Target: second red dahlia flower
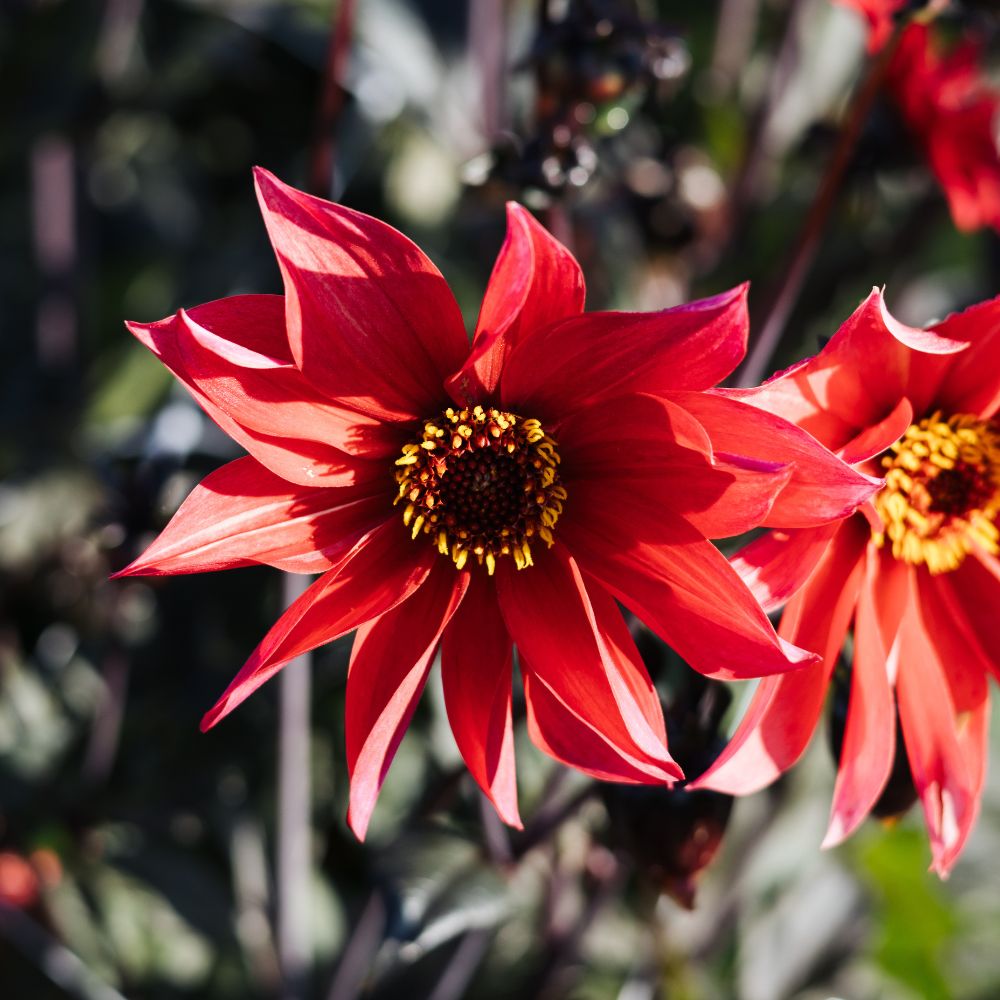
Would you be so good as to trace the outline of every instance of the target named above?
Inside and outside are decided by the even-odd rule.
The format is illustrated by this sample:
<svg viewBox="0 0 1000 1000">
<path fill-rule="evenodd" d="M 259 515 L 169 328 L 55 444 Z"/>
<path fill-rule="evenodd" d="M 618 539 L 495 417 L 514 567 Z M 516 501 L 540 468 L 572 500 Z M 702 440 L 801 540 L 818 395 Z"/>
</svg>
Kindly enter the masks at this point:
<svg viewBox="0 0 1000 1000">
<path fill-rule="evenodd" d="M 826 845 L 837 844 L 855 830 L 881 799 L 898 754 L 904 754 L 922 803 L 937 872 L 947 874 L 966 842 L 978 812 L 985 771 L 990 675 L 1000 678 L 1000 525 L 1000 298 L 951 316 L 928 332 L 905 327 L 890 316 L 876 290 L 817 355 L 753 390 L 733 390 L 738 398 L 795 421 L 862 471 L 885 476 L 885 485 L 864 512 L 820 528 L 768 532 L 737 555 L 733 562 L 769 611 L 786 603 L 778 634 L 823 656 L 822 665 L 762 681 L 742 722 L 722 755 L 694 786 L 745 794 L 767 785 L 797 761 L 816 728 L 845 636 L 853 625 L 853 654 L 848 711 Z M 897 717 L 904 745 L 897 746 Z"/>
<path fill-rule="evenodd" d="M 582 313 L 585 286 L 576 260 L 516 204 L 509 208 L 508 233 L 489 284 L 470 350 L 457 304 L 439 272 L 414 244 L 382 222 L 296 191 L 258 170 L 258 198 L 283 276 L 286 296 L 236 296 L 129 329 L 181 379 L 209 414 L 250 453 L 210 475 L 188 498 L 157 541 L 125 573 L 186 573 L 260 563 L 321 576 L 279 619 L 202 724 L 211 727 L 295 656 L 357 628 L 347 681 L 346 736 L 351 785 L 349 823 L 363 837 L 377 795 L 439 647 L 446 705 L 455 738 L 472 774 L 508 823 L 518 824 L 511 712 L 512 650 L 517 647 L 531 738 L 553 757 L 601 779 L 667 784 L 682 775 L 668 752 L 660 704 L 616 602 L 626 605 L 704 674 L 736 679 L 783 671 L 816 658 L 780 640 L 750 592 L 706 537 L 734 535 L 763 522 L 805 527 L 847 514 L 871 494 L 875 481 L 848 468 L 806 433 L 754 407 L 706 393 L 741 361 L 747 338 L 745 288 L 658 314 Z"/>
</svg>

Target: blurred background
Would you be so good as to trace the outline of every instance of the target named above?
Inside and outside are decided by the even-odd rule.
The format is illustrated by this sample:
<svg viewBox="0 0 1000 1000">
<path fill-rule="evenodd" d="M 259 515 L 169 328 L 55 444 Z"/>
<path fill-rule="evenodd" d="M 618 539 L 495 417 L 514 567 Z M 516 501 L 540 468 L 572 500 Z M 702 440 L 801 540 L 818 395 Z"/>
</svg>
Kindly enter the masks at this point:
<svg viewBox="0 0 1000 1000">
<path fill-rule="evenodd" d="M 659 309 L 751 279 L 755 322 L 767 313 L 837 140 L 838 124 L 865 63 L 865 28 L 855 13 L 824 0 L 564 0 L 358 0 L 346 8 L 318 0 L 7 0 L 0 4 L 0 378 L 0 996 L 7 998 L 508 997 L 651 998 L 992 998 L 1000 995 L 1000 771 L 994 758 L 980 825 L 947 884 L 926 872 L 930 858 L 917 809 L 886 826 L 871 822 L 842 849 L 820 853 L 834 773 L 826 737 L 785 781 L 748 800 L 603 790 L 561 770 L 518 737 L 523 834 L 501 829 L 460 765 L 434 677 L 393 766 L 363 847 L 347 831 L 342 705 L 349 640 L 318 651 L 311 669 L 311 826 L 292 860 L 307 876 L 291 885 L 279 877 L 279 705 L 272 683 L 206 736 L 197 724 L 282 608 L 282 578 L 267 568 L 176 579 L 107 581 L 152 539 L 197 480 L 239 452 L 122 326 L 237 292 L 281 290 L 252 191 L 253 163 L 395 224 L 424 247 L 454 288 L 471 326 L 502 235 L 504 200 L 523 200 L 576 252 L 588 277 L 588 308 Z M 874 285 L 885 284 L 891 309 L 919 326 L 1000 291 L 1000 244 L 995 233 L 958 234 L 945 202 L 889 104 L 876 99 L 768 372 L 816 350 Z M 672 749 L 693 770 L 710 758 L 749 693 L 706 687 L 647 635 L 638 637 L 669 710 Z M 332 24 L 340 29 L 334 77 L 327 72 Z M 977 20 L 997 55 L 996 21 Z M 276 914 L 298 914 L 293 943 Z"/>
</svg>

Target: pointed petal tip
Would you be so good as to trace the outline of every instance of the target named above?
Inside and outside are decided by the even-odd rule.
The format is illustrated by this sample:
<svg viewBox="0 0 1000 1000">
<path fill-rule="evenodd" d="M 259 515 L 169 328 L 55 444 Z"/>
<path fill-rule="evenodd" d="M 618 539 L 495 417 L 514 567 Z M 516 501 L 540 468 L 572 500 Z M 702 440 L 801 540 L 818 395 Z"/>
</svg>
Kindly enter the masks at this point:
<svg viewBox="0 0 1000 1000">
<path fill-rule="evenodd" d="M 822 658 L 819 654 L 802 648 L 791 643 L 778 635 L 778 641 L 781 649 L 787 660 L 793 665 L 792 669 L 802 667 L 821 662 Z"/>
<path fill-rule="evenodd" d="M 896 319 L 889 310 L 885 300 L 883 291 L 875 288 L 861 308 L 865 308 L 871 303 L 877 304 L 883 324 L 892 337 L 909 349 L 922 353 L 936 355 L 946 355 L 960 353 L 970 346 L 970 342 L 952 338 L 934 329 L 915 328 Z"/>
<path fill-rule="evenodd" d="M 841 845 L 848 837 L 853 830 L 858 824 L 856 823 L 849 828 L 841 816 L 835 815 L 831 817 L 829 825 L 823 840 L 820 845 L 822 850 L 828 850 Z"/>
<path fill-rule="evenodd" d="M 374 805 L 374 801 L 367 805 L 356 802 L 352 797 L 347 814 L 347 825 L 354 834 L 359 843 L 364 843 L 366 838 Z"/>
</svg>

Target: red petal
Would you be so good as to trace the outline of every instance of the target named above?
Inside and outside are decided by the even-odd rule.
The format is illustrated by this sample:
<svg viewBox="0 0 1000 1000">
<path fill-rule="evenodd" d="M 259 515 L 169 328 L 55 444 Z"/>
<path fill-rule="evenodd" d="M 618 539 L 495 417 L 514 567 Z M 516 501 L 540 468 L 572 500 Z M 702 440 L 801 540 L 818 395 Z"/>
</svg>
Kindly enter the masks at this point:
<svg viewBox="0 0 1000 1000">
<path fill-rule="evenodd" d="M 280 360 L 240 344 L 253 303 L 246 303 L 245 299 L 230 299 L 178 313 L 176 332 L 180 356 L 184 363 L 186 380 L 243 427 L 275 436 L 325 443 L 360 457 L 379 458 L 397 454 L 401 445 L 397 428 L 329 401 L 306 380 L 291 360 Z M 276 296 L 260 297 L 270 302 L 271 322 L 280 323 L 284 332 L 283 300 Z"/>
<path fill-rule="evenodd" d="M 393 519 L 364 537 L 338 565 L 318 580 L 286 610 L 268 633 L 212 709 L 203 718 L 201 726 L 203 732 L 219 722 L 290 660 L 303 653 L 333 640 L 396 606 L 420 586 L 437 556 L 433 547 L 411 543 L 399 521 Z"/>
<path fill-rule="evenodd" d="M 458 305 L 438 270 L 411 241 L 386 224 L 355 211 L 315 198 L 284 184 L 267 171 L 256 168 L 255 180 L 262 213 L 285 280 L 287 331 L 292 353 L 303 374 L 328 396 L 364 413 L 390 420 L 429 416 L 441 408 L 444 378 L 458 368 L 469 349 Z"/>
<path fill-rule="evenodd" d="M 761 680 L 745 715 L 729 743 L 710 768 L 688 787 L 712 789 L 730 794 L 749 794 L 767 786 L 796 763 L 806 748 L 818 723 L 829 681 L 852 616 L 863 575 L 865 538 L 848 526 L 827 549 L 805 586 L 789 601 L 781 621 L 780 632 L 791 641 L 822 654 L 822 664 Z"/>
<path fill-rule="evenodd" d="M 116 576 L 158 575 L 212 571 L 262 563 L 292 572 L 316 573 L 328 570 L 366 533 L 392 516 L 384 490 L 372 495 L 358 489 L 296 488 L 270 472 L 249 456 L 229 463 L 206 477 L 187 497 L 164 530 L 143 555 Z"/>
<path fill-rule="evenodd" d="M 940 661 L 933 641 L 920 617 L 916 600 L 909 605 L 900 632 L 899 667 L 897 682 L 897 698 L 904 737 L 915 786 L 921 797 L 933 855 L 933 868 L 942 876 L 947 875 L 963 848 L 978 814 L 982 775 L 982 749 L 978 750 L 975 761 L 969 753 L 970 743 L 982 744 L 985 733 L 987 703 L 984 681 L 980 703 L 960 716 L 946 678 L 950 668 Z"/>
<path fill-rule="evenodd" d="M 348 823 L 360 841 L 364 839 L 379 790 L 418 701 L 439 640 L 468 586 L 469 574 L 457 572 L 451 564 L 438 559 L 423 584 L 412 596 L 358 630 L 349 667 L 345 709 L 345 730 L 350 787 Z"/>
<path fill-rule="evenodd" d="M 589 596 L 576 563 L 559 544 L 550 551 L 538 551 L 533 568 L 520 573 L 505 564 L 497 570 L 497 591 L 506 625 L 519 650 L 535 735 L 541 738 L 540 746 L 570 765 L 625 781 L 664 782 L 683 776 L 667 751 L 660 704 L 618 611 L 606 595 Z M 573 736 L 586 731 L 592 733 L 587 750 L 576 760 Z M 541 696 L 538 704 L 531 709 L 533 694 Z M 559 717 L 567 724 L 552 728 Z M 601 750 L 596 762 L 593 750 Z"/>
<path fill-rule="evenodd" d="M 455 739 L 470 772 L 505 822 L 518 828 L 522 826 L 518 811 L 511 704 L 512 688 L 512 643 L 500 613 L 494 588 L 484 573 L 473 573 L 467 594 L 443 637 L 441 667 L 446 709 Z"/>
<path fill-rule="evenodd" d="M 808 527 L 847 516 L 874 494 L 882 482 L 856 471 L 836 457 L 808 433 L 776 416 L 717 393 L 672 393 L 670 398 L 691 412 L 706 429 L 716 450 L 766 461 L 789 463 L 793 466 L 789 483 L 776 500 L 765 524 L 788 528 Z"/>
<path fill-rule="evenodd" d="M 708 676 L 732 680 L 783 672 L 818 658 L 779 639 L 763 611 L 722 554 L 681 518 L 611 485 L 577 482 L 559 527 L 560 537 L 586 572 L 592 576 L 655 631 L 697 670 Z"/>
<path fill-rule="evenodd" d="M 126 323 L 127 328 L 182 381 L 202 408 L 219 427 L 273 473 L 290 482 L 308 486 L 346 486 L 371 480 L 385 474 L 383 465 L 352 456 L 324 442 L 277 436 L 243 426 L 202 392 L 191 377 L 186 360 L 181 352 L 182 322 L 179 315 L 150 324 Z M 192 310 L 205 317 L 203 310 L 226 311 L 233 299 L 227 299 Z M 252 327 L 254 340 L 267 340 L 266 322 L 258 322 L 256 327 Z M 266 297 L 272 305 L 253 310 L 259 319 L 268 310 L 273 311 L 274 297 Z M 248 306 L 238 297 L 236 306 L 239 316 Z"/>
<path fill-rule="evenodd" d="M 746 285 L 717 296 L 655 313 L 590 313 L 558 323 L 521 342 L 509 359 L 501 384 L 503 403 L 535 416 L 549 427 L 568 413 L 632 391 L 656 393 L 665 390 L 701 390 L 712 386 L 728 375 L 744 355 L 747 335 Z"/>
<path fill-rule="evenodd" d="M 1000 366 L 996 361 L 1000 340 L 1000 296 L 948 317 L 934 329 L 955 340 L 971 342 L 969 349 L 953 358 L 934 401 L 934 405 L 952 413 L 971 413 L 990 418 L 1000 407 Z"/>
<path fill-rule="evenodd" d="M 900 398 L 895 408 L 881 421 L 864 429 L 838 452 L 839 457 L 849 465 L 856 465 L 880 454 L 901 438 L 913 420 L 913 408 L 908 398 Z"/>
<path fill-rule="evenodd" d="M 946 678 L 956 713 L 956 731 L 965 761 L 972 794 L 978 802 L 985 779 L 989 714 L 988 676 L 996 667 L 985 650 L 980 636 L 966 616 L 949 583 L 952 574 L 932 577 L 929 573 L 917 572 L 921 618 L 937 653 L 939 663 L 947 665 Z"/>
<path fill-rule="evenodd" d="M 1000 682 L 1000 631 L 997 627 L 997 609 L 1000 605 L 1000 566 L 995 558 L 986 554 L 974 553 L 967 557 L 957 571 L 942 576 L 936 580 L 937 589 L 951 596 L 947 605 L 961 627 L 968 631 L 982 651 L 984 664 Z"/>
<path fill-rule="evenodd" d="M 868 576 L 862 584 L 855 619 L 853 668 L 847 720 L 832 804 L 830 823 L 822 846 L 831 847 L 842 842 L 860 825 L 878 800 L 892 771 L 895 749 L 896 715 L 889 675 L 889 651 L 879 627 L 874 599 L 872 574 L 877 554 L 873 546 L 868 549 Z"/>
<path fill-rule="evenodd" d="M 470 356 L 459 372 L 448 380 L 449 390 L 457 401 L 467 404 L 485 401 L 495 392 L 507 357 L 519 341 L 552 323 L 582 313 L 586 291 L 583 276 L 576 259 L 520 205 L 510 201 L 507 206 L 507 235 L 499 254 L 484 297 Z"/>
<path fill-rule="evenodd" d="M 682 407 L 659 397 L 637 394 L 617 398 L 606 405 L 615 417 L 610 421 L 603 407 L 578 412 L 558 427 L 558 438 L 562 457 L 561 476 L 572 494 L 575 480 L 613 481 L 618 489 L 661 503 L 688 519 L 703 534 L 718 538 L 740 534 L 762 523 L 792 472 L 790 466 L 749 461 L 737 456 L 715 456 L 703 426 Z"/>
<path fill-rule="evenodd" d="M 751 389 L 726 391 L 727 397 L 739 399 L 793 422 L 835 452 L 845 446 L 861 432 L 885 419 L 897 406 L 902 396 L 909 396 L 916 413 L 926 408 L 934 387 L 932 378 L 911 379 L 911 367 L 922 351 L 937 355 L 960 351 L 967 345 L 933 333 L 904 326 L 891 316 L 878 289 L 873 292 L 844 323 L 819 354 L 780 373 L 761 386 Z M 878 372 L 878 378 L 864 377 L 865 372 Z"/>
<path fill-rule="evenodd" d="M 739 550 L 729 561 L 766 612 L 770 613 L 781 607 L 806 581 L 814 572 L 840 526 L 836 521 L 815 528 L 769 531 Z"/>
</svg>

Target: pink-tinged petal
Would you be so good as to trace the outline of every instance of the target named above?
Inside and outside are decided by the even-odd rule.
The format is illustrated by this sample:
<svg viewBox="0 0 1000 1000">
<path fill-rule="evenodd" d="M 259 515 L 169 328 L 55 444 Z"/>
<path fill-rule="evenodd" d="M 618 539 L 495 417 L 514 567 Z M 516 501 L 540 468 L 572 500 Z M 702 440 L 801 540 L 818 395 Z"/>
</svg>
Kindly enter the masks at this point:
<svg viewBox="0 0 1000 1000">
<path fill-rule="evenodd" d="M 946 678 L 951 666 L 940 662 L 933 640 L 920 616 L 916 599 L 908 607 L 899 634 L 899 667 L 896 686 L 900 718 L 914 784 L 921 798 L 933 856 L 932 866 L 942 877 L 946 876 L 961 852 L 977 817 L 982 776 L 980 762 L 971 765 L 967 755 L 969 738 L 982 739 L 986 719 L 960 719 Z M 964 725 L 966 731 L 960 738 L 959 731 Z M 986 707 L 983 699 L 979 713 Z"/>
<path fill-rule="evenodd" d="M 542 738 L 542 748 L 575 767 L 591 771 L 599 770 L 624 781 L 667 782 L 682 776 L 667 750 L 659 702 L 617 609 L 604 593 L 592 599 L 575 562 L 558 543 L 552 550 L 537 552 L 533 568 L 519 573 L 506 563 L 497 567 L 497 591 L 504 620 L 519 651 L 529 705 L 536 692 L 541 699 L 534 714 L 533 732 Z M 595 736 L 579 761 L 574 759 L 574 732 L 586 730 Z M 567 725 L 555 732 L 548 723 L 562 717 Z M 592 752 L 600 747 L 600 760 L 596 764 Z"/>
<path fill-rule="evenodd" d="M 329 401 L 306 380 L 291 360 L 280 360 L 238 343 L 246 316 L 253 304 L 244 304 L 241 299 L 264 299 L 270 303 L 271 322 L 278 322 L 284 331 L 283 299 L 276 296 L 252 296 L 226 300 L 179 313 L 176 329 L 179 353 L 184 363 L 186 380 L 243 427 L 274 436 L 325 443 L 360 457 L 376 459 L 399 453 L 399 428 Z"/>
<path fill-rule="evenodd" d="M 849 465 L 855 465 L 866 461 L 879 455 L 900 439 L 913 421 L 913 408 L 908 398 L 900 398 L 895 408 L 882 420 L 864 429 L 850 441 L 838 452 L 838 456 Z"/>
<path fill-rule="evenodd" d="M 716 450 L 766 461 L 792 464 L 791 476 L 787 485 L 777 498 L 765 524 L 785 528 L 809 527 L 845 517 L 873 495 L 882 483 L 853 469 L 835 456 L 809 433 L 779 417 L 719 393 L 671 393 L 670 398 L 690 412 L 706 429 Z"/>
<path fill-rule="evenodd" d="M 980 637 L 967 617 L 950 584 L 951 574 L 936 576 L 921 572 L 917 576 L 921 618 L 935 648 L 939 662 L 947 665 L 946 678 L 956 713 L 956 731 L 966 766 L 971 794 L 978 804 L 985 779 L 988 748 L 989 698 L 988 677 L 995 668 L 981 641 Z"/>
<path fill-rule="evenodd" d="M 745 353 L 747 326 L 746 285 L 714 297 L 655 313 L 589 313 L 555 324 L 522 341 L 510 356 L 501 381 L 501 397 L 504 404 L 539 417 L 549 427 L 569 413 L 630 392 L 658 393 L 665 390 L 703 390 L 726 378 Z"/>
<path fill-rule="evenodd" d="M 814 528 L 768 531 L 738 551 L 729 561 L 766 612 L 770 613 L 778 609 L 801 588 L 816 569 L 840 526 L 839 522 L 831 522 Z"/>
<path fill-rule="evenodd" d="M 255 181 L 262 214 L 284 278 L 288 337 L 292 355 L 305 377 L 329 397 L 362 412 L 387 420 L 427 417 L 442 408 L 443 380 L 459 367 L 469 349 L 458 305 L 439 272 L 414 243 L 391 227 L 361 213 L 315 198 L 284 184 L 267 171 L 256 168 Z"/>
<path fill-rule="evenodd" d="M 727 397 L 738 399 L 793 422 L 832 450 L 837 452 L 870 426 L 880 423 L 895 410 L 902 396 L 908 396 L 918 413 L 927 406 L 934 388 L 933 379 L 921 378 L 916 386 L 910 376 L 915 351 L 943 355 L 964 349 L 967 344 L 929 332 L 906 327 L 891 316 L 879 289 L 875 289 L 844 323 L 819 354 L 774 376 L 760 387 L 725 391 Z M 876 378 L 863 373 L 878 373 Z"/>
<path fill-rule="evenodd" d="M 162 361 L 184 385 L 211 419 L 226 433 L 273 473 L 290 482 L 307 486 L 346 486 L 371 481 L 385 474 L 383 463 L 368 461 L 346 453 L 322 441 L 285 437 L 245 427 L 203 393 L 189 373 L 187 363 L 180 349 L 182 321 L 179 315 L 148 324 L 130 322 L 125 325 L 137 339 Z M 209 309 L 214 313 L 225 312 L 233 299 L 223 299 L 192 311 L 192 316 L 197 311 L 204 320 Z M 254 330 L 254 339 L 267 340 L 261 331 L 263 324 L 259 324 Z M 237 317 L 245 311 L 242 297 L 237 297 Z M 264 309 L 273 309 L 273 298 L 266 297 L 272 304 Z"/>
<path fill-rule="evenodd" d="M 415 709 L 442 634 L 466 591 L 470 574 L 457 572 L 452 565 L 438 558 L 421 587 L 405 601 L 359 628 L 352 652 L 348 675 L 345 709 L 345 731 L 350 787 L 348 823 L 359 840 L 363 840 L 383 781 Z"/>
<path fill-rule="evenodd" d="M 289 607 L 268 633 L 212 709 L 204 716 L 201 725 L 203 731 L 212 727 L 296 656 L 329 642 L 390 610 L 404 600 L 422 584 L 438 556 L 431 546 L 412 544 L 400 521 L 393 519 L 360 540 L 335 568 L 321 577 Z"/>
<path fill-rule="evenodd" d="M 1000 346 L 1000 296 L 948 317 L 934 328 L 950 338 L 971 343 L 968 350 L 956 356 L 952 361 L 934 399 L 934 405 L 948 412 L 973 413 L 983 417 L 992 417 L 1000 407 L 1000 367 L 996 360 Z"/>
<path fill-rule="evenodd" d="M 443 636 L 441 666 L 445 705 L 456 742 L 470 772 L 505 823 L 518 828 L 522 826 L 518 810 L 512 717 L 512 643 L 501 615 L 492 583 L 483 572 L 474 572 L 467 593 Z"/>
<path fill-rule="evenodd" d="M 690 665 L 707 676 L 728 680 L 744 679 L 787 671 L 815 661 L 817 657 L 780 639 L 757 602 L 722 554 L 688 523 L 657 504 L 621 491 L 616 484 L 577 482 L 559 525 L 560 540 L 564 542 L 583 569 L 669 643 Z"/>
<path fill-rule="evenodd" d="M 891 650 L 907 607 L 911 600 L 910 572 L 907 564 L 894 558 L 887 547 L 877 548 L 873 543 L 869 546 L 868 569 L 875 609 L 875 616 L 885 649 Z"/>
<path fill-rule="evenodd" d="M 983 662 L 1000 683 L 1000 630 L 997 626 L 997 610 L 1000 606 L 1000 565 L 994 557 L 976 552 L 967 557 L 956 571 L 937 578 L 936 583 L 939 591 L 947 595 L 947 606 L 960 627 L 974 637 L 983 655 Z"/>
<path fill-rule="evenodd" d="M 562 460 L 561 475 L 572 495 L 575 480 L 612 481 L 623 491 L 643 496 L 687 518 L 703 535 L 720 538 L 740 534 L 762 523 L 792 475 L 792 466 L 744 459 L 740 456 L 715 455 L 704 427 L 682 407 L 665 399 L 637 393 L 609 401 L 605 407 L 577 412 L 559 426 L 558 437 Z"/>
<path fill-rule="evenodd" d="M 385 489 L 373 494 L 360 488 L 302 488 L 285 482 L 248 456 L 231 462 L 207 476 L 183 502 L 165 529 L 141 556 L 115 576 L 160 575 L 214 571 L 261 563 L 297 573 L 319 573 L 330 569 L 365 534 L 392 516 Z"/>
<path fill-rule="evenodd" d="M 750 794 L 770 784 L 797 762 L 808 745 L 819 720 L 829 682 L 854 611 L 864 571 L 865 535 L 849 522 L 815 565 L 815 570 L 805 585 L 787 604 L 779 628 L 780 633 L 803 647 L 814 650 L 824 658 L 821 664 L 761 680 L 745 715 L 725 749 L 706 772 L 688 786 L 694 789 L 710 789 L 730 794 Z"/>
<path fill-rule="evenodd" d="M 853 667 L 847 719 L 834 793 L 829 826 L 823 842 L 823 847 L 831 847 L 841 843 L 862 823 L 878 800 L 892 771 L 896 739 L 896 715 L 889 675 L 890 650 L 884 643 L 878 623 L 871 576 L 871 564 L 878 555 L 871 545 L 868 550 L 868 575 L 862 584 L 855 618 Z"/>
<path fill-rule="evenodd" d="M 507 206 L 507 234 L 486 290 L 473 342 L 472 353 L 460 370 L 448 380 L 448 389 L 461 404 L 479 403 L 493 396 L 499 383 L 505 361 L 518 342 L 549 324 L 580 314 L 584 306 L 585 284 L 580 267 L 571 253 L 542 227 L 525 208 L 511 201 Z"/>
</svg>

